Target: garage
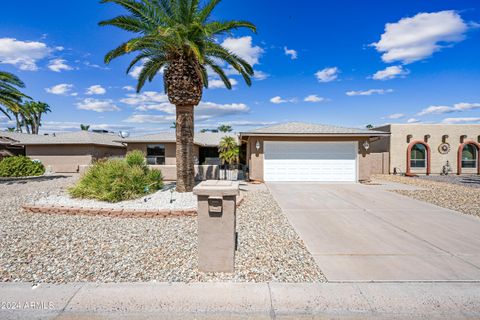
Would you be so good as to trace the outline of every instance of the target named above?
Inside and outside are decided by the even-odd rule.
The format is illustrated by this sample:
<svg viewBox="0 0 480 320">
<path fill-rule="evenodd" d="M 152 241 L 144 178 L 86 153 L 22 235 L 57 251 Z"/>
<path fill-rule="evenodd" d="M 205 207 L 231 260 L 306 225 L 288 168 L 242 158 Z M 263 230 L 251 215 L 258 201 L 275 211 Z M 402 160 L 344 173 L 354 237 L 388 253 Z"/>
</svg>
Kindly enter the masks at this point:
<svg viewBox="0 0 480 320">
<path fill-rule="evenodd" d="M 355 182 L 358 180 L 357 175 L 357 166 L 358 142 L 352 141 L 335 142 L 295 141 L 264 141 L 264 181 L 305 181 L 328 182 Z"/>
</svg>

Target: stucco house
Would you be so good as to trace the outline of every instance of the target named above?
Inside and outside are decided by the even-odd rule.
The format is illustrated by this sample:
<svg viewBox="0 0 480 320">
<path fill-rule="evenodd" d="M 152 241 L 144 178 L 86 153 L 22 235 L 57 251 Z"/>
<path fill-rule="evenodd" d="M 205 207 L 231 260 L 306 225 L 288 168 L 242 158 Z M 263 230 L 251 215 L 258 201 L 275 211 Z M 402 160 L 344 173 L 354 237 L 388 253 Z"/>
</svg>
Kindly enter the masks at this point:
<svg viewBox="0 0 480 320">
<path fill-rule="evenodd" d="M 162 133 L 141 136 L 122 139 L 117 141 L 126 145 L 127 151 L 138 150 L 142 151 L 145 155 L 148 164 L 154 168 L 160 169 L 165 180 L 176 180 L 176 141 L 175 132 L 160 132 Z M 234 137 L 238 141 L 238 136 L 233 133 L 211 132 L 196 132 L 194 136 L 194 150 L 195 174 L 197 180 L 212 179 L 218 179 L 220 159 L 219 161 L 218 147 L 222 138 L 226 136 Z"/>
<path fill-rule="evenodd" d="M 23 154 L 31 158 L 40 160 L 49 171 L 61 173 L 70 173 L 79 172 L 82 166 L 90 165 L 94 160 L 109 157 L 120 157 L 125 155 L 126 151 L 126 146 L 114 140 L 118 140 L 118 136 L 112 134 L 88 132 L 89 131 L 76 131 L 78 132 L 61 133 L 45 135 L 33 135 L 21 133 L 1 132 L 0 134 L 3 138 L 14 140 L 10 147 L 23 148 Z"/>
<path fill-rule="evenodd" d="M 388 172 L 388 150 L 375 152 L 371 151 L 370 146 L 373 141 L 390 135 L 389 131 L 381 131 L 297 122 L 292 122 L 265 127 L 247 132 L 240 132 L 240 139 L 242 144 L 246 144 L 246 155 L 250 179 L 262 181 L 309 181 L 332 182 L 353 182 L 369 179 L 371 174 Z"/>
<path fill-rule="evenodd" d="M 440 174 L 447 161 L 451 169 L 450 173 L 459 174 L 480 174 L 480 161 L 479 157 L 480 143 L 480 124 L 390 124 L 373 129 L 377 131 L 390 132 L 390 136 L 385 136 L 372 143 L 371 147 L 373 152 L 390 152 L 389 173 L 422 174 Z"/>
</svg>

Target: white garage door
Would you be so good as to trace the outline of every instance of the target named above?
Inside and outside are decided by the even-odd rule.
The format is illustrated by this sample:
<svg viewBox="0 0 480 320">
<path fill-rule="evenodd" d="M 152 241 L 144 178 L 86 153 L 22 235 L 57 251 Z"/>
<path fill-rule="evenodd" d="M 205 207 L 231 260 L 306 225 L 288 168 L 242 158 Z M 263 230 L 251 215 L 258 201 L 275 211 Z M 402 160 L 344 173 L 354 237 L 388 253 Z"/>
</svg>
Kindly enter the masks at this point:
<svg viewBox="0 0 480 320">
<path fill-rule="evenodd" d="M 332 182 L 353 182 L 357 181 L 357 158 L 358 148 L 356 142 L 278 142 L 266 141 L 264 144 L 264 181 L 309 181 Z"/>
</svg>

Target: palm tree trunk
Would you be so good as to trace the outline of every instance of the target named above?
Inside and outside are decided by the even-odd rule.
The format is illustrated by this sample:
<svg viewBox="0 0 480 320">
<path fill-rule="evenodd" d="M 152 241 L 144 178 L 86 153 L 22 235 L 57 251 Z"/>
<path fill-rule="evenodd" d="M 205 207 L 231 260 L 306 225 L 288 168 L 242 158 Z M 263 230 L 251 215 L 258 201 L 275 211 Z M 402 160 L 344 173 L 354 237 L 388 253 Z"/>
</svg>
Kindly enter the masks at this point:
<svg viewBox="0 0 480 320">
<path fill-rule="evenodd" d="M 184 106 L 176 106 L 176 161 L 177 181 L 176 192 L 192 192 L 194 185 L 194 117 L 194 105 L 186 105 Z"/>
<path fill-rule="evenodd" d="M 22 132 L 20 120 L 19 118 L 19 114 L 16 112 L 15 111 L 14 115 L 16 123 L 16 131 L 18 132 Z"/>
</svg>

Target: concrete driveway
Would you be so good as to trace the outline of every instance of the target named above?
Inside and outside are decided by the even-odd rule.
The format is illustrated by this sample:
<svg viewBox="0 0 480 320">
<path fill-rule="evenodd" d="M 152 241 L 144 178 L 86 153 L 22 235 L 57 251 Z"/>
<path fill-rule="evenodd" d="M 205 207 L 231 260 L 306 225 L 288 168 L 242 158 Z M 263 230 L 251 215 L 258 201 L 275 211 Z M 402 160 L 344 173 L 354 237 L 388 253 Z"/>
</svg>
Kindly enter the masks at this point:
<svg viewBox="0 0 480 320">
<path fill-rule="evenodd" d="M 466 215 L 386 191 L 384 187 L 357 184 L 281 183 L 267 183 L 268 187 L 309 250 L 329 281 L 397 281 L 436 280 L 441 281 L 480 280 L 480 218 Z"/>
</svg>

